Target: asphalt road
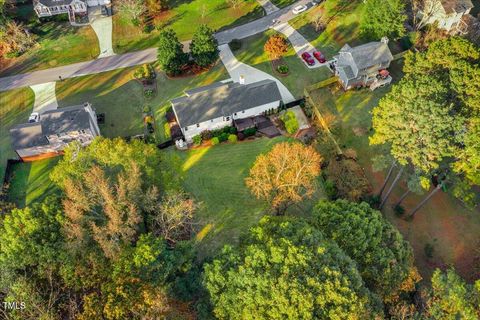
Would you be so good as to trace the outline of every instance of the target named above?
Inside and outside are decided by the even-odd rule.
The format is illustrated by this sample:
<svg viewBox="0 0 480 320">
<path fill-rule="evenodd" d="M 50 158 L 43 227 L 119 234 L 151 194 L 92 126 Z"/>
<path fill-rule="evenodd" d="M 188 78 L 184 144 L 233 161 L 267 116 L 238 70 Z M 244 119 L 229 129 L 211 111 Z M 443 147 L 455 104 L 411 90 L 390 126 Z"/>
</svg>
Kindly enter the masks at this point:
<svg viewBox="0 0 480 320">
<path fill-rule="evenodd" d="M 154 62 L 156 59 L 156 48 L 151 48 L 145 50 L 123 54 L 115 55 L 94 60 L 83 62 L 42 70 L 0 78 L 0 91 L 4 91 L 16 88 L 24 87 L 48 82 L 59 81 L 60 77 L 64 79 L 99 73 L 114 70 L 120 68 L 130 67 L 146 63 Z M 220 45 L 228 43 L 233 39 L 242 39 L 264 31 L 272 26 L 273 20 L 277 20 L 280 23 L 287 22 L 295 16 L 292 12 L 292 8 L 301 4 L 305 4 L 311 8 L 311 0 L 300 0 L 293 4 L 256 20 L 246 24 L 216 33 L 215 35 Z M 185 41 L 184 44 L 188 50 L 189 41 Z"/>
</svg>

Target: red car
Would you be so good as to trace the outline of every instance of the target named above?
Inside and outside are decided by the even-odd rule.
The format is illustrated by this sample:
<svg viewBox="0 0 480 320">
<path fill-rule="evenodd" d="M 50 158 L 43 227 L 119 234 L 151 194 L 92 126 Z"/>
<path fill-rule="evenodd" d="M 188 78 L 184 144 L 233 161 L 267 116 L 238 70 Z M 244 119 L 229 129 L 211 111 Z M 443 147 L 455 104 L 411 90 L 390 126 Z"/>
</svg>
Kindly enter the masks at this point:
<svg viewBox="0 0 480 320">
<path fill-rule="evenodd" d="M 315 51 L 313 54 L 314 57 L 321 63 L 325 63 L 326 61 L 325 56 L 319 51 Z"/>
<path fill-rule="evenodd" d="M 308 52 L 303 52 L 301 56 L 304 61 L 310 66 L 314 65 L 315 64 L 315 60 L 312 57 Z"/>
</svg>

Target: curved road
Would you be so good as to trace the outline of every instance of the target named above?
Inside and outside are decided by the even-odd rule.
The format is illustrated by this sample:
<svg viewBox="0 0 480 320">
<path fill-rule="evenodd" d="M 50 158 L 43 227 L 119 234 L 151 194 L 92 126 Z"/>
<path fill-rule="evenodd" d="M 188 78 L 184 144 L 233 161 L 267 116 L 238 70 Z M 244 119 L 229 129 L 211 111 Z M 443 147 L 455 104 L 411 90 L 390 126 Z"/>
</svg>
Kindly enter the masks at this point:
<svg viewBox="0 0 480 320">
<path fill-rule="evenodd" d="M 120 68 L 129 67 L 145 63 L 155 62 L 156 58 L 156 48 L 151 48 L 145 50 L 101 58 L 94 60 L 42 70 L 0 78 L 0 91 L 4 91 L 16 88 L 24 87 L 49 82 L 58 81 L 60 75 L 63 79 L 110 71 Z M 302 4 L 312 7 L 311 0 L 299 0 L 293 4 L 249 23 L 216 33 L 215 35 L 220 45 L 228 43 L 233 39 L 242 39 L 267 30 L 272 24 L 272 20 L 278 20 L 280 23 L 287 22 L 294 17 L 291 9 L 295 6 Z M 189 40 L 183 43 L 188 49 Z"/>
</svg>

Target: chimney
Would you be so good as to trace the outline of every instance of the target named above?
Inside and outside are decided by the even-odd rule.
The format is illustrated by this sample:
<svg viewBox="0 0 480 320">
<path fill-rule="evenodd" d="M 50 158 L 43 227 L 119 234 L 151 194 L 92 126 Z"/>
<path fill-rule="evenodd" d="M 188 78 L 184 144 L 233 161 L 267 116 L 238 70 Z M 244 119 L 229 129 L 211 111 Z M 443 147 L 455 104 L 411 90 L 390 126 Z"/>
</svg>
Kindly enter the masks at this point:
<svg viewBox="0 0 480 320">
<path fill-rule="evenodd" d="M 382 37 L 381 40 L 381 42 L 387 45 L 388 45 L 389 40 L 388 37 Z"/>
<path fill-rule="evenodd" d="M 239 83 L 243 85 L 245 84 L 245 76 L 244 75 L 240 75 L 239 79 Z"/>
</svg>

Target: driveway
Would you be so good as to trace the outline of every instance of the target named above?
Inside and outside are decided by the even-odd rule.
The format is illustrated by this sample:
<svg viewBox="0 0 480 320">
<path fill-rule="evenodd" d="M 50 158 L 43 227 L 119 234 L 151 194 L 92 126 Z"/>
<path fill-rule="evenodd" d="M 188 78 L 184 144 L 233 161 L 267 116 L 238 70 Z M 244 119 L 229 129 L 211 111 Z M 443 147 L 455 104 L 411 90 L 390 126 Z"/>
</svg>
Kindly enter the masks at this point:
<svg viewBox="0 0 480 320">
<path fill-rule="evenodd" d="M 294 96 L 291 93 L 279 80 L 272 76 L 262 71 L 241 62 L 237 60 L 233 53 L 230 49 L 228 43 L 223 45 L 219 46 L 220 53 L 220 57 L 228 72 L 233 81 L 238 82 L 242 75 L 245 79 L 245 83 L 247 84 L 256 82 L 268 79 L 276 81 L 281 95 L 284 102 L 287 103 L 295 100 Z"/>
<path fill-rule="evenodd" d="M 329 65 L 328 64 L 328 61 L 322 64 L 315 60 L 315 65 L 311 66 L 307 65 L 303 59 L 302 60 L 301 54 L 305 52 L 309 52 L 313 57 L 313 52 L 316 51 L 315 47 L 308 41 L 295 29 L 287 22 L 278 25 L 274 27 L 275 30 L 285 35 L 291 43 L 294 49 L 299 57 L 304 63 L 307 67 L 311 69 Z"/>
<path fill-rule="evenodd" d="M 97 36 L 100 50 L 100 55 L 96 58 L 101 58 L 110 56 L 114 54 L 112 43 L 112 16 L 101 16 L 101 6 L 96 6 L 88 8 L 88 13 L 90 24 Z"/>
<path fill-rule="evenodd" d="M 279 10 L 280 9 L 273 4 L 273 3 L 268 0 L 257 0 L 257 1 L 264 9 L 267 15 L 271 14 Z"/>
<path fill-rule="evenodd" d="M 56 97 L 55 88 L 56 82 L 50 82 L 36 85 L 32 85 L 31 88 L 34 92 L 35 97 L 33 109 L 33 112 L 37 112 L 41 114 L 46 111 L 50 110 L 54 110 L 58 108 L 58 105 Z"/>
</svg>

